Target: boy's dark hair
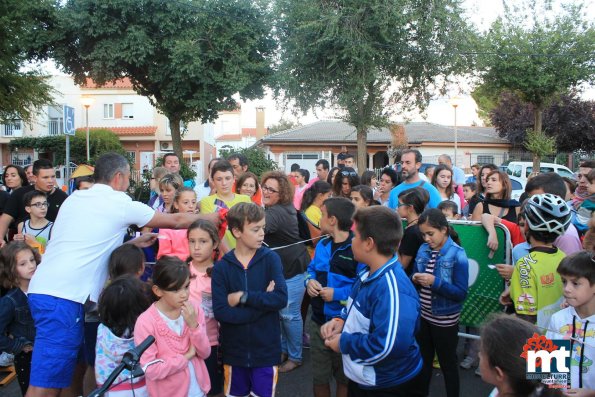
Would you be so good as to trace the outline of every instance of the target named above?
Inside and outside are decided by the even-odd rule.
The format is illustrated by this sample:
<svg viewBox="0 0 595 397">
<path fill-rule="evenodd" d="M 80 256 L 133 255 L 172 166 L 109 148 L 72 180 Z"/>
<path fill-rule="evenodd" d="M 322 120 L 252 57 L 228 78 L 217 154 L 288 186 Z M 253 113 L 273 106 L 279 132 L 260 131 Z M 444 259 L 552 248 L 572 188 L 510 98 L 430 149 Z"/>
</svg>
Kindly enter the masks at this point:
<svg viewBox="0 0 595 397">
<path fill-rule="evenodd" d="M 384 206 L 374 206 L 357 209 L 353 217 L 358 232 L 363 241 L 369 238 L 373 239 L 378 253 L 384 256 L 393 256 L 403 236 L 403 231 L 401 219 L 396 212 Z"/>
<path fill-rule="evenodd" d="M 162 160 L 162 164 L 165 164 L 167 157 L 175 157 L 180 161 L 179 157 L 175 153 L 171 152 L 172 153 L 167 153 L 163 156 Z"/>
<path fill-rule="evenodd" d="M 584 160 L 579 163 L 579 168 L 595 168 L 595 160 Z"/>
<path fill-rule="evenodd" d="M 0 286 L 6 289 L 19 288 L 19 278 L 16 271 L 17 264 L 16 257 L 17 253 L 26 250 L 32 252 L 38 265 L 41 260 L 41 256 L 37 250 L 37 249 L 31 247 L 23 241 L 11 241 L 0 250 Z"/>
<path fill-rule="evenodd" d="M 344 156 L 343 160 L 345 160 L 349 158 L 355 158 L 355 156 L 354 155 L 350 153 L 346 153 Z"/>
<path fill-rule="evenodd" d="M 242 231 L 246 223 L 255 223 L 261 221 L 266 216 L 263 208 L 253 203 L 238 203 L 229 210 L 227 214 L 228 229 L 231 231 L 236 228 Z"/>
<path fill-rule="evenodd" d="M 564 198 L 566 195 L 566 185 L 564 181 L 560 175 L 554 172 L 549 172 L 545 173 L 541 173 L 528 180 L 525 188 L 525 192 L 529 194 L 531 192 L 538 189 L 542 189 L 544 193 L 554 194 L 560 197 Z"/>
<path fill-rule="evenodd" d="M 115 335 L 121 338 L 126 333 L 132 334 L 137 319 L 142 313 L 148 309 L 151 304 L 146 285 L 137 278 L 131 275 L 126 275 L 115 279 L 105 288 L 100 297 L 98 304 L 98 309 L 101 322 Z"/>
<path fill-rule="evenodd" d="M 23 197 L 23 201 L 25 206 L 31 206 L 33 199 L 38 197 L 42 197 L 47 199 L 47 195 L 43 192 L 37 190 L 33 190 L 31 191 L 26 193 Z"/>
<path fill-rule="evenodd" d="M 143 268 L 145 261 L 145 257 L 142 249 L 132 244 L 123 244 L 111 252 L 108 263 L 108 269 L 110 280 L 125 275 L 137 275 Z"/>
<path fill-rule="evenodd" d="M 80 184 L 84 182 L 93 183 L 94 185 L 95 181 L 93 177 L 89 175 L 90 176 L 83 176 L 75 178 L 75 189 L 78 190 L 80 189 Z"/>
<path fill-rule="evenodd" d="M 473 182 L 469 182 L 464 184 L 463 183 L 463 187 L 468 187 L 471 191 L 476 192 L 477 192 L 477 183 Z"/>
<path fill-rule="evenodd" d="M 445 200 L 441 202 L 440 202 L 437 208 L 442 211 L 443 210 L 451 210 L 452 214 L 454 215 L 458 214 L 458 205 L 453 201 L 449 200 Z"/>
<path fill-rule="evenodd" d="M 295 163 L 293 163 L 290 168 L 290 172 L 295 172 L 299 170 L 301 168 L 299 164 Z"/>
<path fill-rule="evenodd" d="M 326 208 L 327 213 L 329 217 L 335 217 L 338 222 L 338 226 L 339 230 L 344 231 L 349 231 L 353 223 L 352 218 L 355 211 L 355 207 L 353 203 L 349 199 L 341 197 L 336 197 L 324 200 L 323 204 Z"/>
<path fill-rule="evenodd" d="M 190 278 L 190 271 L 188 265 L 178 257 L 165 255 L 158 259 L 153 268 L 153 285 L 164 291 L 176 291 L 182 288 L 185 284 L 186 280 Z"/>
<path fill-rule="evenodd" d="M 321 159 L 317 161 L 315 165 L 316 167 L 320 165 L 322 165 L 322 168 L 325 170 L 329 170 L 330 166 L 329 162 L 325 159 Z"/>
<path fill-rule="evenodd" d="M 418 225 L 427 224 L 431 227 L 437 229 L 442 229 L 446 228 L 448 234 L 451 238 L 456 244 L 460 245 L 460 240 L 458 235 L 450 225 L 447 219 L 440 209 L 436 208 L 431 208 L 425 210 L 420 216 L 418 220 Z"/>
<path fill-rule="evenodd" d="M 231 172 L 233 176 L 233 168 L 229 161 L 225 160 L 221 160 L 219 161 L 218 161 L 214 164 L 213 165 L 211 169 L 211 178 L 213 179 L 216 172 Z"/>
<path fill-rule="evenodd" d="M 562 276 L 570 276 L 578 278 L 586 278 L 591 286 L 595 284 L 595 253 L 585 250 L 576 252 L 562 259 L 557 269 L 558 273 Z"/>
<path fill-rule="evenodd" d="M 594 167 L 587 175 L 587 180 L 590 182 L 588 183 L 593 183 L 595 180 L 595 169 Z"/>
<path fill-rule="evenodd" d="M 248 160 L 246 156 L 240 153 L 232 153 L 226 159 L 228 162 L 232 160 L 238 160 L 241 167 L 248 166 Z"/>
<path fill-rule="evenodd" d="M 54 168 L 52 162 L 46 159 L 37 159 L 33 164 L 33 173 L 36 177 L 39 173 L 39 169 L 52 169 Z"/>
<path fill-rule="evenodd" d="M 398 197 L 403 203 L 413 208 L 416 214 L 420 214 L 424 211 L 426 206 L 429 199 L 429 194 L 427 199 L 422 192 L 422 190 L 425 191 L 425 189 L 420 189 L 414 188 L 407 189 L 401 192 Z"/>
<path fill-rule="evenodd" d="M 310 176 L 310 172 L 308 170 L 304 169 L 301 169 L 297 170 L 304 179 L 307 184 L 309 181 Z"/>
</svg>

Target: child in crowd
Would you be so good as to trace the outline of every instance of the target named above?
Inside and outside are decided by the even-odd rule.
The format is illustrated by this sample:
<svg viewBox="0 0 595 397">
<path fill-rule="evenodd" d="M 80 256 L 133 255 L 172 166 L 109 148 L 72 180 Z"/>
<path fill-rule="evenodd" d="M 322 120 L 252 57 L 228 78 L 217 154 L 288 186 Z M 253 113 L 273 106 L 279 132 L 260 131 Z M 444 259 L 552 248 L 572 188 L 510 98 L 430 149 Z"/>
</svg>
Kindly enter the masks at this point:
<svg viewBox="0 0 595 397">
<path fill-rule="evenodd" d="M 101 320 L 101 315 L 97 303 L 87 301 L 84 306 L 85 312 L 84 339 L 84 355 L 87 366 L 84 377 L 84 387 L 85 395 L 94 390 L 97 384 L 101 385 L 106 380 L 110 373 L 120 361 L 121 356 L 115 361 L 108 357 L 102 357 L 102 367 L 96 368 L 97 354 L 98 348 L 106 349 L 106 343 L 111 343 L 113 335 L 108 335 L 108 329 L 104 328 L 99 332 Z M 124 244 L 112 251 L 109 258 L 108 265 L 108 272 L 110 280 L 114 280 L 119 277 L 125 275 L 131 275 L 138 278 L 143 274 L 145 267 L 145 257 L 142 249 L 132 244 Z M 108 369 L 108 363 L 116 363 Z M 148 307 L 148 304 L 134 319 Z M 130 331 L 135 327 L 133 322 Z M 133 343 L 132 338 L 130 335 L 130 343 Z"/>
<path fill-rule="evenodd" d="M 589 390 L 595 395 L 595 369 L 593 365 L 595 358 L 595 261 L 593 252 L 580 251 L 563 259 L 557 269 L 561 277 L 564 288 L 564 297 L 568 306 L 552 315 L 546 336 L 551 339 L 570 339 L 571 352 L 570 367 L 570 390 L 566 390 L 568 394 L 577 394 L 582 395 Z"/>
<path fill-rule="evenodd" d="M 447 200 L 440 202 L 440 203 L 437 208 L 442 211 L 442 212 L 448 220 L 457 220 L 460 218 L 460 214 L 458 212 L 458 207 L 456 203 L 452 201 L 448 200 Z"/>
<path fill-rule="evenodd" d="M 513 304 L 517 315 L 543 328 L 547 327 L 552 314 L 559 310 L 562 299 L 563 288 L 561 279 L 556 270 L 565 254 L 553 245 L 556 238 L 564 233 L 570 223 L 570 209 L 564 200 L 558 196 L 546 193 L 535 195 L 528 199 L 525 205 L 524 216 L 527 224 L 526 231 L 530 247 L 529 254 L 523 257 L 515 264 L 511 278 L 510 290 L 504 292 L 501 296 L 501 304 Z"/>
<path fill-rule="evenodd" d="M 46 194 L 36 189 L 25 194 L 23 198 L 25 209 L 29 216 L 29 218 L 18 224 L 18 235 L 15 235 L 15 240 L 24 239 L 26 243 L 35 248 L 42 254 L 45 252 L 45 248 L 51 237 L 53 223 L 46 219 L 48 208 L 48 202 Z"/>
<path fill-rule="evenodd" d="M 453 172 L 451 168 L 444 164 L 440 164 L 435 168 L 434 173 L 431 180 L 431 184 L 436 187 L 441 197 L 442 201 L 447 200 L 454 201 L 457 205 L 457 209 L 458 211 L 462 208 L 461 201 L 459 196 L 456 192 L 453 180 Z"/>
<path fill-rule="evenodd" d="M 214 267 L 212 276 L 213 308 L 215 317 L 220 323 L 220 344 L 224 369 L 224 393 L 229 396 L 241 396 L 256 395 L 262 397 L 270 397 L 274 395 L 277 378 L 277 367 L 281 358 L 281 336 L 279 311 L 288 304 L 287 289 L 280 258 L 277 254 L 262 245 L 264 238 L 265 210 L 253 203 L 239 203 L 230 209 L 227 215 L 228 226 L 237 242 L 236 248 L 227 253 Z"/>
<path fill-rule="evenodd" d="M 183 187 L 183 181 L 181 177 L 177 174 L 171 174 L 171 173 L 163 176 L 159 181 L 159 188 L 162 200 L 163 200 L 162 204 L 155 211 L 168 213 L 172 212 L 173 204 L 174 200 L 177 190 Z"/>
<path fill-rule="evenodd" d="M 186 229 L 159 229 L 159 249 L 157 255 L 158 259 L 166 255 L 171 255 L 176 256 L 185 262 L 189 255 L 187 233 Z M 183 186 L 176 191 L 173 202 L 172 213 L 195 213 L 197 204 L 196 197 L 196 192 L 191 188 Z"/>
<path fill-rule="evenodd" d="M 490 395 L 491 397 L 518 396 L 536 397 L 561 396 L 560 391 L 546 387 L 537 380 L 527 380 L 527 360 L 521 356 L 519 352 L 523 352 L 527 340 L 540 331 L 533 325 L 514 316 L 501 314 L 494 316 L 482 326 L 480 349 L 479 355 L 482 380 L 497 387 Z"/>
<path fill-rule="evenodd" d="M 477 182 L 468 182 L 463 185 L 463 189 L 464 199 L 467 201 L 468 205 L 463 208 L 462 214 L 465 219 L 470 219 L 472 213 L 475 208 L 476 204 L 480 201 L 477 188 Z"/>
<path fill-rule="evenodd" d="M 427 202 L 425 190 L 417 188 L 411 188 L 400 193 L 398 197 L 399 201 L 397 211 L 400 217 L 406 220 L 407 224 L 398 248 L 399 261 L 409 276 L 412 274 L 413 264 L 420 246 L 424 243 L 423 238 L 419 230 L 418 221 L 420 215 L 425 209 Z"/>
<path fill-rule="evenodd" d="M 325 323 L 335 317 L 339 316 L 349 296 L 358 271 L 358 263 L 353 257 L 351 245 L 353 235 L 350 231 L 352 224 L 352 216 L 355 210 L 354 204 L 345 198 L 330 198 L 324 201 L 322 208 L 322 218 L 320 224 L 323 233 L 330 235 L 320 241 L 316 248 L 314 257 L 308 267 L 305 283 L 308 295 L 311 297 L 312 315 L 309 329 L 314 389 L 314 397 L 330 396 L 330 382 L 334 376 L 337 382 L 336 391 L 336 397 L 347 397 L 347 379 L 343 372 L 341 355 L 326 347 L 320 333 L 320 327 Z"/>
<path fill-rule="evenodd" d="M 210 389 L 210 380 L 204 360 L 209 357 L 211 351 L 203 311 L 189 301 L 190 271 L 188 265 L 178 258 L 171 256 L 164 256 L 158 260 L 154 267 L 152 292 L 159 299 L 139 316 L 134 329 L 134 341 L 137 346 L 151 334 L 156 340 L 141 357 L 140 363 L 143 367 L 150 363 L 145 372 L 145 376 L 149 395 L 170 397 L 205 396 Z"/>
<path fill-rule="evenodd" d="M 421 324 L 417 337 L 424 363 L 422 373 L 426 396 L 432 376 L 432 363 L 435 352 L 444 376 L 447 397 L 458 396 L 460 387 L 456 352 L 458 341 L 459 318 L 468 288 L 468 260 L 464 249 L 459 245 L 458 236 L 450 227 L 444 214 L 438 209 L 427 209 L 420 216 L 418 224 L 425 242 L 419 249 L 415 263 L 415 270 L 411 280 L 418 285 L 421 307 Z"/>
<path fill-rule="evenodd" d="M 33 344 L 35 336 L 35 326 L 28 306 L 27 294 L 29 283 L 41 259 L 38 252 L 22 241 L 12 241 L 0 251 L 0 280 L 2 287 L 9 291 L 0 300 L 0 351 L 7 352 L 14 355 L 14 362 L 21 391 L 24 396 L 28 388 L 30 375 Z"/>
<path fill-rule="evenodd" d="M 358 185 L 353 187 L 350 194 L 350 198 L 354 205 L 355 205 L 356 209 L 364 207 L 368 207 L 374 205 L 379 205 L 379 202 L 374 199 L 374 195 L 373 190 L 368 186 L 362 185 Z"/>
<path fill-rule="evenodd" d="M 235 205 L 241 202 L 252 203 L 250 197 L 242 194 L 237 194 L 232 191 L 232 187 L 234 183 L 234 175 L 232 166 L 227 160 L 222 160 L 215 163 L 211 169 L 211 176 L 215 189 L 216 193 L 210 196 L 203 198 L 200 202 L 200 212 L 204 214 L 213 213 L 220 209 L 230 209 Z M 229 228 L 223 239 L 221 249 L 224 254 L 229 249 L 234 249 L 236 242 Z"/>
<path fill-rule="evenodd" d="M 223 383 L 222 369 L 218 360 L 219 345 L 218 338 L 219 325 L 214 317 L 212 301 L 212 294 L 211 277 L 213 266 L 213 258 L 218 256 L 219 237 L 217 228 L 213 223 L 203 220 L 198 220 L 188 227 L 187 236 L 189 245 L 190 259 L 189 265 L 191 274 L 190 297 L 194 304 L 200 306 L 204 312 L 208 338 L 211 346 L 211 353 L 205 361 L 211 384 L 209 395 L 217 396 L 222 395 Z"/>
<path fill-rule="evenodd" d="M 301 215 L 307 223 L 310 238 L 315 238 L 321 236 L 320 225 L 320 220 L 322 216 L 321 208 L 324 201 L 330 197 L 331 193 L 331 186 L 328 182 L 319 180 L 313 183 L 304 193 L 302 200 Z M 308 245 L 308 251 L 313 258 L 314 253 L 314 249 L 319 242 L 319 239 L 313 240 L 311 245 Z"/>
<path fill-rule="evenodd" d="M 102 293 L 99 300 L 98 305 L 101 322 L 97 330 L 97 340 L 95 364 L 95 374 L 98 387 L 103 385 L 112 372 L 120 363 L 125 353 L 135 347 L 133 331 L 138 317 L 150 307 L 151 303 L 145 285 L 139 280 L 137 275 L 127 274 L 112 280 Z M 106 397 L 149 397 L 144 377 L 133 378 L 129 370 L 124 370 L 115 380 Z"/>
<path fill-rule="evenodd" d="M 414 335 L 419 321 L 419 302 L 415 289 L 403 270 L 395 253 L 402 234 L 401 218 L 392 210 L 381 205 L 359 209 L 354 216 L 355 228 L 352 243 L 354 259 L 367 266 L 358 274 L 346 306 L 341 315 L 324 324 L 321 329 L 321 336 L 329 348 L 343 355 L 343 365 L 345 374 L 350 380 L 348 387 L 350 397 L 373 396 L 422 396 L 423 390 L 419 376 L 422 366 L 422 359 Z"/>
<path fill-rule="evenodd" d="M 589 222 L 593 216 L 595 209 L 595 168 L 587 174 L 587 178 L 588 183 L 587 187 L 588 195 L 581 204 L 577 210 L 575 218 L 573 220 L 574 224 L 580 232 L 584 234 L 588 230 Z"/>
<path fill-rule="evenodd" d="M 152 172 L 149 186 L 151 190 L 150 193 L 150 198 L 147 204 L 152 208 L 156 210 L 163 205 L 163 199 L 161 195 L 160 186 L 160 181 L 169 171 L 164 167 L 154 167 L 151 172 Z"/>
</svg>

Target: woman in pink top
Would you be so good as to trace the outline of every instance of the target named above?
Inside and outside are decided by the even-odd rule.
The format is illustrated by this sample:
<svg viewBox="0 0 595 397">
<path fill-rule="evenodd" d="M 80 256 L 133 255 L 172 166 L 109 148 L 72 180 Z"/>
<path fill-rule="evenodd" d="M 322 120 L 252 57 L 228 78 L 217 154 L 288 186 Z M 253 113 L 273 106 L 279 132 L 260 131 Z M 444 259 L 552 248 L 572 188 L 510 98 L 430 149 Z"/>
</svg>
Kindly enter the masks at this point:
<svg viewBox="0 0 595 397">
<path fill-rule="evenodd" d="M 201 307 L 205 315 L 208 338 L 211 346 L 211 355 L 205 360 L 211 383 L 210 395 L 217 396 L 223 396 L 223 368 L 218 362 L 218 341 L 219 323 L 214 319 L 212 304 L 211 273 L 213 265 L 213 258 L 218 256 L 219 237 L 217 228 L 212 222 L 200 220 L 191 224 L 188 230 L 188 240 L 191 260 L 189 266 L 191 275 L 190 292 L 190 298 L 193 303 Z"/>
<path fill-rule="evenodd" d="M 174 256 L 167 256 L 158 260 L 154 267 L 152 292 L 160 299 L 139 316 L 135 326 L 134 335 L 135 344 L 139 345 L 150 335 L 154 336 L 155 342 L 145 351 L 140 360 L 142 367 L 146 367 L 145 378 L 150 396 L 185 397 L 205 397 L 210 389 L 209 375 L 204 361 L 210 354 L 210 346 L 203 312 L 200 306 L 196 307 L 189 299 L 190 272 L 187 264 Z"/>
<path fill-rule="evenodd" d="M 157 255 L 158 259 L 165 255 L 171 255 L 176 256 L 185 262 L 189 257 L 187 233 L 186 229 L 159 229 L 159 249 Z M 175 194 L 172 209 L 172 213 L 195 213 L 197 208 L 197 198 L 196 193 L 192 188 L 186 187 L 181 187 Z"/>
</svg>

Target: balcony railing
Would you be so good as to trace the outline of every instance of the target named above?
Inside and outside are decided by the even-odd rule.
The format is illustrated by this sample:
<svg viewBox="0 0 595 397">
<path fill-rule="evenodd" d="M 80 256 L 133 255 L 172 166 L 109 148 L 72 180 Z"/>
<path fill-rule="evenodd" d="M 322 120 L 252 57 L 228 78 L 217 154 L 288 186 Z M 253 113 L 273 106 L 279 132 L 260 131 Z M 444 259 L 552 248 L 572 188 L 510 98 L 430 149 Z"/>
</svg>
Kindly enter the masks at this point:
<svg viewBox="0 0 595 397">
<path fill-rule="evenodd" d="M 17 137 L 22 136 L 22 133 L 21 124 L 20 120 L 18 120 L 14 122 L 10 122 L 7 124 L 0 125 L 0 130 L 2 134 L 3 137 Z"/>
<path fill-rule="evenodd" d="M 57 136 L 63 134 L 63 124 L 62 119 L 50 119 L 48 122 L 48 135 L 53 136 Z"/>
</svg>

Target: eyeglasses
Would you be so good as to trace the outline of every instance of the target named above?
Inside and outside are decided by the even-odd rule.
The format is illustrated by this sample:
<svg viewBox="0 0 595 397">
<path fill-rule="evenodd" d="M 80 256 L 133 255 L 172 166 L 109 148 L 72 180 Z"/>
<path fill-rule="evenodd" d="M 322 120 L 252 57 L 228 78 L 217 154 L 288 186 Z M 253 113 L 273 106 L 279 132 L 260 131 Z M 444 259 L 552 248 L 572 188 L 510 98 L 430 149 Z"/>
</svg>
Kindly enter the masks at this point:
<svg viewBox="0 0 595 397">
<path fill-rule="evenodd" d="M 346 176 L 357 176 L 358 174 L 356 172 L 352 171 L 341 171 L 341 175 Z"/>
<path fill-rule="evenodd" d="M 41 202 L 31 203 L 30 206 L 38 208 L 45 208 L 49 207 L 49 204 L 46 200 L 45 202 Z"/>
<path fill-rule="evenodd" d="M 268 186 L 264 185 L 263 184 L 262 189 L 264 192 L 275 193 L 279 193 L 279 191 L 275 190 Z"/>
</svg>

